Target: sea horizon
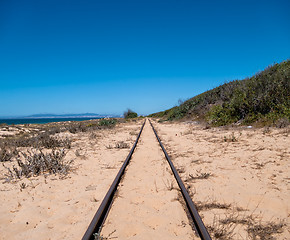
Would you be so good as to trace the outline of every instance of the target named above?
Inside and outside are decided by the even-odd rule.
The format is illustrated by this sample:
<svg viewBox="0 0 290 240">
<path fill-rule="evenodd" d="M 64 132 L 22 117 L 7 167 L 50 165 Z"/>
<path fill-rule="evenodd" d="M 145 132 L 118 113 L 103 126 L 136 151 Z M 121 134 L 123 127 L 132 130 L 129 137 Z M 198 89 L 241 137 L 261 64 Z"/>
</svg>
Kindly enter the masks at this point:
<svg viewBox="0 0 290 240">
<path fill-rule="evenodd" d="M 61 117 L 55 118 L 57 117 L 35 118 L 29 118 L 25 117 L 27 118 L 9 118 L 1 119 L 0 117 L 0 124 L 14 125 L 29 124 L 43 124 L 57 122 L 78 121 L 84 121 L 89 120 L 100 119 L 104 117 Z"/>
</svg>

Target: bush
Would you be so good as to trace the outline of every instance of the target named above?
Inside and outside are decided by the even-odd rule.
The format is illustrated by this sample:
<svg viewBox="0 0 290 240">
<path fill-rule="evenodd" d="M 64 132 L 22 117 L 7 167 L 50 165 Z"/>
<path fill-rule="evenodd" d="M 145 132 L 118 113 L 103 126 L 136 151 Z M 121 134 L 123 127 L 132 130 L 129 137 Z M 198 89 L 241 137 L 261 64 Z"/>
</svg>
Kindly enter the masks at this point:
<svg viewBox="0 0 290 240">
<path fill-rule="evenodd" d="M 116 125 L 117 121 L 117 120 L 113 118 L 107 119 L 103 118 L 105 119 L 101 119 L 99 122 L 99 126 L 112 127 Z"/>
<path fill-rule="evenodd" d="M 64 161 L 64 156 L 65 158 L 66 152 L 62 149 L 60 150 L 53 150 L 49 153 L 44 153 L 40 150 L 26 153 L 22 153 L 24 161 L 18 158 L 17 161 L 18 167 L 13 166 L 12 170 L 8 167 L 8 174 L 11 179 L 25 177 L 30 178 L 28 177 L 37 176 L 44 173 L 67 175 L 71 168 L 72 161 Z"/>
<path fill-rule="evenodd" d="M 125 112 L 124 113 L 124 117 L 125 119 L 134 118 L 138 117 L 138 114 L 130 109 L 129 109 Z"/>
<path fill-rule="evenodd" d="M 66 127 L 66 128 L 69 132 L 74 134 L 80 132 L 86 132 L 88 128 L 86 125 L 80 122 L 76 123 L 72 123 L 67 126 Z"/>
<path fill-rule="evenodd" d="M 18 154 L 18 152 L 16 148 L 14 147 L 9 147 L 5 145 L 0 143 L 0 162 L 3 162 L 12 160 L 12 158 Z"/>
</svg>

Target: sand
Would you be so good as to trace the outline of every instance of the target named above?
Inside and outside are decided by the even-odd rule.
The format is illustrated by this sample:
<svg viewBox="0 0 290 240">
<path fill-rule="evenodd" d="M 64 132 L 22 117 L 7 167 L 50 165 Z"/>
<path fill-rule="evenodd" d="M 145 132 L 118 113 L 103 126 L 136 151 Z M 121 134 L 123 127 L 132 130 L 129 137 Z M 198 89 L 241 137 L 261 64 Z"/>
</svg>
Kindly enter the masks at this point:
<svg viewBox="0 0 290 240">
<path fill-rule="evenodd" d="M 248 225 L 245 221 L 252 217 L 254 220 L 249 222 L 251 226 L 264 227 L 268 224 L 284 224 L 283 233 L 272 235 L 278 239 L 290 239 L 289 229 L 290 203 L 289 175 L 290 147 L 289 128 L 283 129 L 268 128 L 256 129 L 250 127 L 220 128 L 212 128 L 208 129 L 194 122 L 180 123 L 176 124 L 168 123 L 162 124 L 155 122 L 156 128 L 182 179 L 190 190 L 194 202 L 203 209 L 200 212 L 206 226 L 219 230 L 226 229 L 231 232 L 230 239 L 252 239 L 247 230 Z M 225 219 L 233 219 L 226 224 L 219 223 Z M 240 220 L 240 224 L 233 224 L 234 220 Z M 220 208 L 227 207 L 227 209 Z"/>
<path fill-rule="evenodd" d="M 224 230 L 228 232 L 227 239 L 253 239 L 248 225 L 264 227 L 269 223 L 276 224 L 281 223 L 283 227 L 276 233 L 268 232 L 276 239 L 289 239 L 290 194 L 289 185 L 289 168 L 290 152 L 289 129 L 259 129 L 242 127 L 236 128 L 206 128 L 193 122 L 169 123 L 154 122 L 156 129 L 197 206 L 206 225 L 213 233 Z M 58 134 L 73 139 L 73 144 L 66 157 L 67 160 L 74 160 L 74 171 L 62 180 L 56 175 L 39 176 L 14 182 L 5 182 L 6 169 L 0 164 L 0 239 L 81 239 L 106 193 L 130 150 L 129 148 L 121 149 L 114 148 L 117 142 L 123 141 L 132 146 L 140 129 L 142 121 L 119 124 L 116 128 L 96 131 L 93 139 L 89 133 L 72 134 L 67 132 Z M 150 127 L 147 123 L 121 186 L 102 233 L 104 237 L 109 236 L 115 239 L 192 239 L 195 235 L 191 228 L 176 190 L 176 185 Z M 115 214 L 122 218 L 121 222 L 116 221 Z M 133 224 L 135 228 L 127 228 Z M 20 187 L 24 182 L 25 188 Z"/>
</svg>

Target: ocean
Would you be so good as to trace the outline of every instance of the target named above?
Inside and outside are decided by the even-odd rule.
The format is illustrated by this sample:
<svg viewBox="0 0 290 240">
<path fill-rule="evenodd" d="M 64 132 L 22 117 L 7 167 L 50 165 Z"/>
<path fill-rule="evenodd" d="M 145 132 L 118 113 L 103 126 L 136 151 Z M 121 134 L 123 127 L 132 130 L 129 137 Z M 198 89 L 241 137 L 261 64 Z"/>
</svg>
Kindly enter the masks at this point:
<svg viewBox="0 0 290 240">
<path fill-rule="evenodd" d="M 16 124 L 14 125 L 21 124 L 42 124 L 54 122 L 74 121 L 82 121 L 95 119 L 99 119 L 101 118 L 85 117 L 79 117 L 77 118 L 29 118 L 19 119 L 21 118 L 13 119 L 0 119 L 0 124 L 5 123 L 9 125 L 11 125 Z"/>
</svg>

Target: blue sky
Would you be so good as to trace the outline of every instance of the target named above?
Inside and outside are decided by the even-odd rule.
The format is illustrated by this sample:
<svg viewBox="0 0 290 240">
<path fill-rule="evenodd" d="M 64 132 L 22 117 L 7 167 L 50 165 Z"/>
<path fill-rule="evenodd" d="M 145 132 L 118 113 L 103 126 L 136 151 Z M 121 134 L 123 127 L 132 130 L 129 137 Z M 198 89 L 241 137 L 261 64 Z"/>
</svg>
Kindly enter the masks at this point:
<svg viewBox="0 0 290 240">
<path fill-rule="evenodd" d="M 241 0 L 231 1 L 157 0 L 99 0 L 0 0 L 0 116 L 15 116 L 42 113 L 85 113 L 85 112 L 122 114 L 127 108 L 131 108 L 141 114 L 147 114 L 167 109 L 177 104 L 179 99 L 187 99 L 230 80 L 239 79 L 252 75 L 271 64 L 289 59 L 290 53 L 290 0 L 256 1 Z"/>
</svg>

